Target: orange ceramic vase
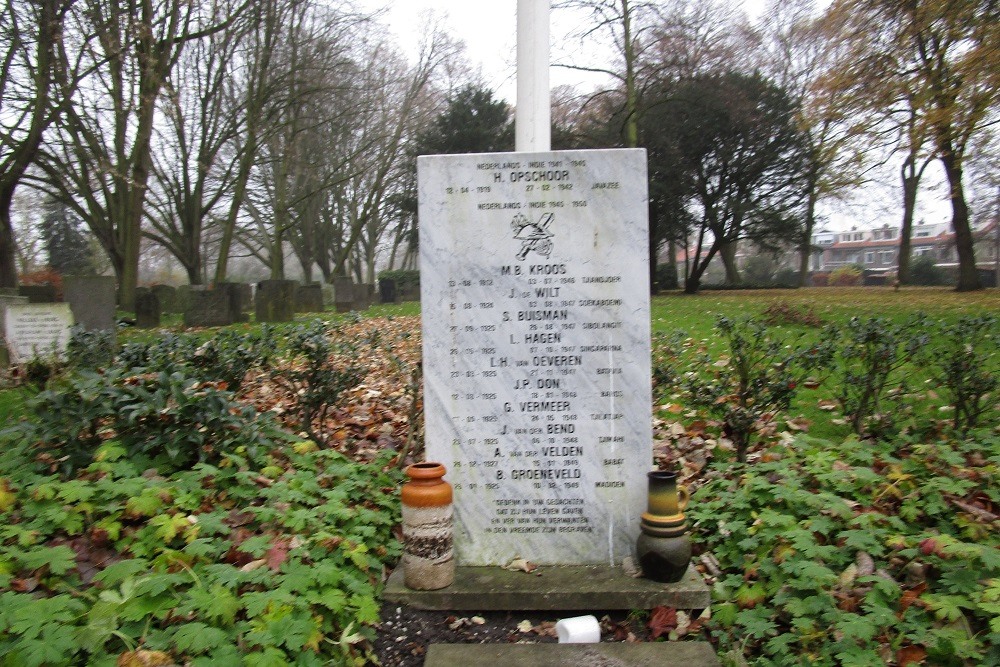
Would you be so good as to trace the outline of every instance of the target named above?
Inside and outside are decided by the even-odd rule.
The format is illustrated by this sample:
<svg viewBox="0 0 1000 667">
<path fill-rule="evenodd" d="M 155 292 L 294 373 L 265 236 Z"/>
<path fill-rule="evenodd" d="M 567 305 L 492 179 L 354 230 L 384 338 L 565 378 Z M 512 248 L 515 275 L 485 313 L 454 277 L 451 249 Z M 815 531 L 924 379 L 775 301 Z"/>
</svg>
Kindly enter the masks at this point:
<svg viewBox="0 0 1000 667">
<path fill-rule="evenodd" d="M 404 547 L 402 558 L 405 585 L 409 588 L 419 590 L 435 590 L 449 586 L 453 582 L 455 568 L 453 548 L 452 505 L 452 486 L 443 479 L 447 469 L 441 464 L 430 462 L 412 464 L 404 471 L 410 480 L 402 486 L 401 494 Z"/>
</svg>

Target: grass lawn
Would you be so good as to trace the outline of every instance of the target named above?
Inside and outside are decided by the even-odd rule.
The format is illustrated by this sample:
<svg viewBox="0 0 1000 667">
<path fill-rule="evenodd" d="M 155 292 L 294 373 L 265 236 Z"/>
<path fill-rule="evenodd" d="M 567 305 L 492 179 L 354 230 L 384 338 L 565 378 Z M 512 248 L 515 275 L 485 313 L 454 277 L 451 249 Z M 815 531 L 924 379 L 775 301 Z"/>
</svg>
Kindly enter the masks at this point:
<svg viewBox="0 0 1000 667">
<path fill-rule="evenodd" d="M 822 287 L 790 290 L 744 290 L 705 292 L 693 296 L 673 291 L 653 297 L 651 305 L 652 332 L 665 333 L 680 329 L 697 338 L 706 338 L 718 316 L 759 315 L 774 304 L 784 304 L 799 309 L 810 309 L 825 323 L 843 322 L 854 316 L 865 317 L 878 316 L 900 321 L 917 312 L 922 312 L 931 317 L 951 321 L 961 316 L 1000 312 L 1000 290 L 994 289 L 959 294 L 950 288 L 903 287 L 897 291 L 889 287 L 854 287 L 842 288 Z"/>
</svg>

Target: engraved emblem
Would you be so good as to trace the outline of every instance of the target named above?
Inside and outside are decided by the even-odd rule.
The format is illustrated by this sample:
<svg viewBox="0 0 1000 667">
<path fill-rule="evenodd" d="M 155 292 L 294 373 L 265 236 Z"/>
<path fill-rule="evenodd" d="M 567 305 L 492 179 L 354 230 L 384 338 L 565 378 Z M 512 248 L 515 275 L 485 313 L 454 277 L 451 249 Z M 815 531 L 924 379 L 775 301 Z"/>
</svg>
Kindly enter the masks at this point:
<svg viewBox="0 0 1000 667">
<path fill-rule="evenodd" d="M 516 256 L 518 260 L 524 260 L 532 250 L 547 259 L 550 255 L 553 247 L 553 234 L 547 230 L 553 219 L 553 213 L 544 213 L 537 222 L 531 222 L 524 214 L 518 213 L 511 222 L 511 227 L 514 232 L 514 238 L 523 242 Z"/>
</svg>

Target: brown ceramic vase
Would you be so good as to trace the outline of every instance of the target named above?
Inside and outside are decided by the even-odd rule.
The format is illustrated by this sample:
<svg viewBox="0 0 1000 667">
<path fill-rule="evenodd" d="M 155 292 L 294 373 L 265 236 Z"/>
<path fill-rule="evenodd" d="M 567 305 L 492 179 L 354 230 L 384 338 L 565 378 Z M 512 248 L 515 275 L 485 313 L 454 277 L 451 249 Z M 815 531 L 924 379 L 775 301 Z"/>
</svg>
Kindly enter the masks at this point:
<svg viewBox="0 0 1000 667">
<path fill-rule="evenodd" d="M 689 565 L 691 554 L 691 545 L 687 533 L 687 526 L 683 512 L 688 502 L 688 493 L 685 487 L 676 485 L 676 473 L 665 471 L 648 472 L 649 491 L 647 512 L 643 513 L 641 519 L 641 532 L 636 545 L 638 559 L 645 577 L 662 583 L 674 583 L 682 579 Z"/>
<path fill-rule="evenodd" d="M 409 588 L 417 590 L 435 590 L 449 586 L 454 581 L 454 567 L 452 513 L 452 486 L 443 479 L 446 470 L 441 463 L 426 462 L 410 465 L 405 472 L 409 479 L 402 487 L 401 493 L 404 548 L 401 560 L 404 574 L 404 583 Z"/>
</svg>

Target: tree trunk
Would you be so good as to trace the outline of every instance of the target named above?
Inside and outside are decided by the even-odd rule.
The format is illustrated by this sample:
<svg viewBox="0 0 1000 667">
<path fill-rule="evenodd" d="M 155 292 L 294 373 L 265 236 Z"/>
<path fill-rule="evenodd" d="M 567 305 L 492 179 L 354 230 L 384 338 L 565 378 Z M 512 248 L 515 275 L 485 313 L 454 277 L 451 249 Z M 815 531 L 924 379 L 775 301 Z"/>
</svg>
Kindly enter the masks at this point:
<svg viewBox="0 0 1000 667">
<path fill-rule="evenodd" d="M 693 263 L 689 273 L 686 278 L 684 292 L 687 294 L 693 294 L 697 293 L 700 285 L 700 281 L 703 274 L 709 265 L 712 259 L 719 250 L 719 244 L 714 242 L 704 260 L 700 259 L 701 244 L 699 243 Z"/>
<path fill-rule="evenodd" d="M 969 219 L 969 210 L 964 195 L 962 180 L 962 167 L 960 159 L 954 154 L 950 141 L 944 141 L 940 158 L 945 170 L 949 185 L 953 216 L 952 225 L 955 236 L 956 248 L 959 261 L 957 291 L 973 291 L 983 289 L 978 274 L 974 253 L 974 242 Z"/>
<path fill-rule="evenodd" d="M 14 189 L 13 183 L 8 187 L 4 187 L 0 193 L 0 287 L 9 288 L 16 288 L 18 284 L 16 257 L 16 245 L 11 217 L 11 211 Z"/>
<path fill-rule="evenodd" d="M 667 263 L 669 277 L 665 284 L 660 286 L 663 289 L 677 289 L 678 285 L 677 274 L 677 262 L 676 258 L 677 250 L 677 242 L 672 236 L 668 241 L 668 249 L 669 257 Z"/>
<path fill-rule="evenodd" d="M 900 284 L 910 284 L 910 273 L 912 238 L 912 230 L 921 169 L 918 173 L 915 167 L 915 156 L 908 155 L 901 169 L 901 176 L 903 188 L 903 216 L 900 236 L 899 255 L 897 265 L 897 279 Z"/>
<path fill-rule="evenodd" d="M 799 287 L 807 287 L 809 283 L 810 260 L 812 252 L 812 235 L 815 225 L 815 211 L 817 200 L 818 178 L 812 172 L 808 184 L 808 189 L 804 224 L 801 241 L 800 250 L 798 283 Z"/>
<path fill-rule="evenodd" d="M 719 243 L 719 255 L 724 265 L 726 275 L 725 280 L 725 285 L 737 285 L 741 282 L 736 260 L 737 242 L 733 241 Z"/>
</svg>

